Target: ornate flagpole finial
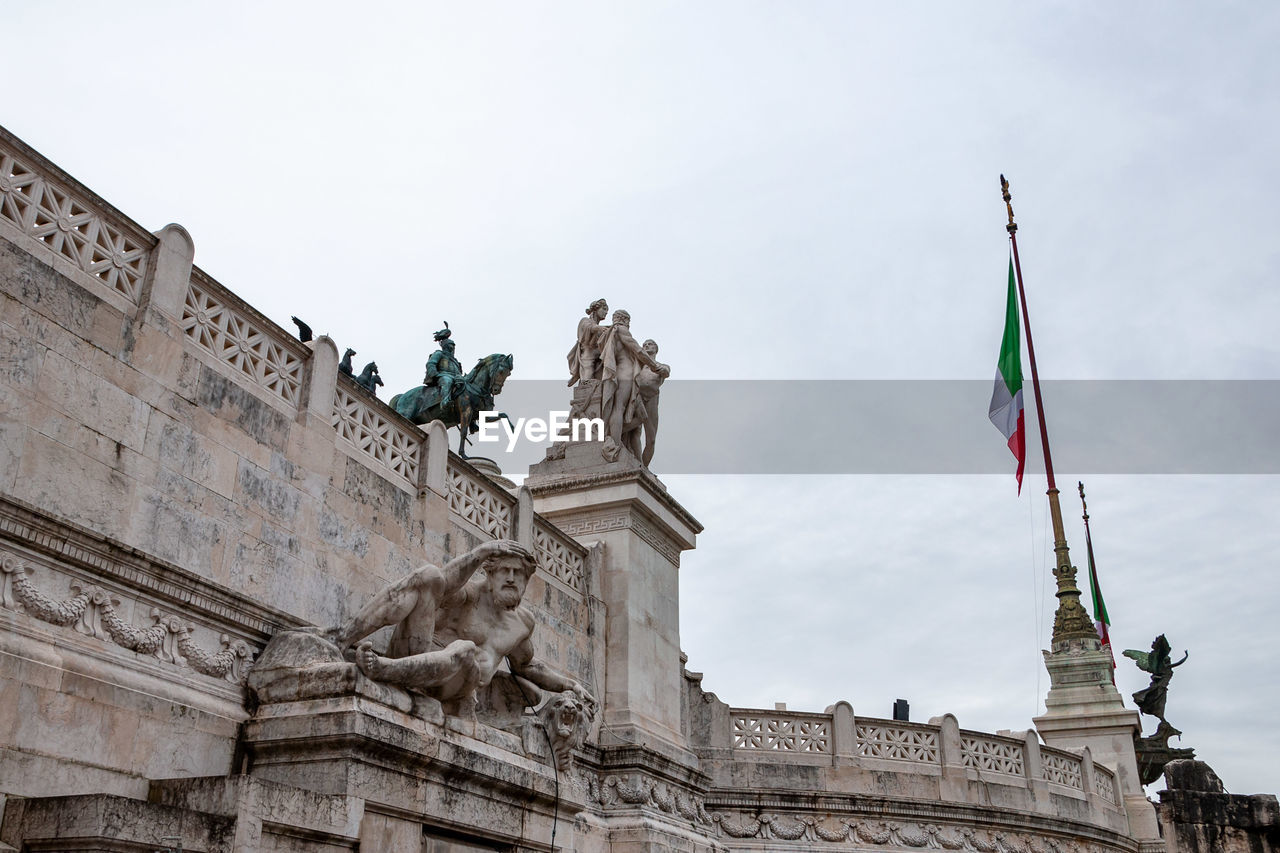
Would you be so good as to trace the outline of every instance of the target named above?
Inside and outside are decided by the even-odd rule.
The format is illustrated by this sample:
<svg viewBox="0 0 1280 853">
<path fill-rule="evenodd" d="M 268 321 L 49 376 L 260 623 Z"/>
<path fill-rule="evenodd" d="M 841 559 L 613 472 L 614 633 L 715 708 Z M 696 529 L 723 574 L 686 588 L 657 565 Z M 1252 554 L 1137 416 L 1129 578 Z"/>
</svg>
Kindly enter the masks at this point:
<svg viewBox="0 0 1280 853">
<path fill-rule="evenodd" d="M 1014 215 L 1011 204 L 1011 195 L 1009 191 L 1009 185 L 1003 174 L 1000 174 L 1000 180 L 1003 200 L 1006 204 L 1008 215 L 1008 222 L 1006 229 L 1011 235 L 1017 231 L 1017 225 L 1014 221 Z"/>
</svg>

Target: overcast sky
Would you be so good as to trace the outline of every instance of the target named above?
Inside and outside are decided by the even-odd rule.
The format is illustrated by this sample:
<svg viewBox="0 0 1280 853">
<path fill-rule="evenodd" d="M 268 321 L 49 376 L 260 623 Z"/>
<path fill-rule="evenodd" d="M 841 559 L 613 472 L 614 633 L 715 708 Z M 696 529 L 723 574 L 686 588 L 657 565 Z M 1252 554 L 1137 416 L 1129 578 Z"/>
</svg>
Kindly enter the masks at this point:
<svg viewBox="0 0 1280 853">
<path fill-rule="evenodd" d="M 1259 3 L 797 3 L 247 4 L 42 2 L 7 8 L 4 62 L 8 75 L 1 123 L 150 230 L 176 220 L 192 232 L 199 266 L 283 326 L 293 313 L 380 366 L 387 396 L 419 382 L 434 330 L 449 320 L 464 364 L 497 350 L 515 354 L 515 379 L 565 380 L 565 355 L 586 304 L 600 296 L 631 312 L 637 338 L 655 337 L 675 379 L 991 379 L 999 346 L 1008 248 L 997 175 L 1010 178 L 1041 372 L 1051 379 L 1280 379 L 1278 256 L 1280 180 L 1280 7 Z M 708 688 L 733 705 L 817 709 L 846 698 L 858 713 L 888 717 L 894 698 L 910 699 L 914 720 L 953 711 L 966 729 L 1026 729 L 1049 685 L 1038 651 L 1047 645 L 1053 604 L 1042 478 L 1015 495 L 1011 473 L 981 476 L 664 475 L 663 455 L 688 429 L 737 434 L 732 416 L 663 432 L 653 468 L 708 529 L 682 564 L 682 643 Z M 1059 474 L 1074 562 L 1085 565 L 1075 479 L 1085 475 L 1101 572 L 1118 648 L 1147 649 L 1158 632 L 1192 657 L 1174 676 L 1166 715 L 1235 792 L 1276 791 L 1279 490 L 1276 476 L 1122 476 L 1086 462 Z M 790 441 L 803 449 L 824 400 L 779 398 Z M 1126 697 L 1147 680 L 1125 659 L 1117 677 Z M 1232 412 L 1221 413 L 1224 447 L 1238 442 Z M 1261 447 L 1259 470 L 1276 471 L 1276 448 Z M 988 393 L 979 387 L 971 417 L 984 422 Z M 989 426 L 993 459 L 1008 452 Z M 1134 455 L 1157 437 L 1132 434 Z"/>
</svg>

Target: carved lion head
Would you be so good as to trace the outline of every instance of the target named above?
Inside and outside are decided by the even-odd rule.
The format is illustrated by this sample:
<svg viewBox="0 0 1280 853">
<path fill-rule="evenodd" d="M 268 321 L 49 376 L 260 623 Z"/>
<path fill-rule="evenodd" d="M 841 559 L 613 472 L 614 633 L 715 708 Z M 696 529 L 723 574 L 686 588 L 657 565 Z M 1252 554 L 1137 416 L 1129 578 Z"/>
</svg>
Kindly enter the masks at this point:
<svg viewBox="0 0 1280 853">
<path fill-rule="evenodd" d="M 571 762 L 571 752 L 584 742 L 596 709 L 571 689 L 551 696 L 538 711 L 538 716 L 550 740 L 557 765 L 563 770 L 567 770 Z"/>
</svg>

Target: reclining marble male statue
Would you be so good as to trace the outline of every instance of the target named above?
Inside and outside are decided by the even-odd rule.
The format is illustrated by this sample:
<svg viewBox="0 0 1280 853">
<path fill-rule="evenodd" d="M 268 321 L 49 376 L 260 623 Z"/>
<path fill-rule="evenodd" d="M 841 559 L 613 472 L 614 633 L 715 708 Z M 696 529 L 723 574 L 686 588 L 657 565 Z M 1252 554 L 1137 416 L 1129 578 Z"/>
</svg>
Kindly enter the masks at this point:
<svg viewBox="0 0 1280 853">
<path fill-rule="evenodd" d="M 548 691 L 571 691 L 592 717 L 597 703 L 584 686 L 574 679 L 557 673 L 535 658 L 531 639 L 535 620 L 531 611 L 521 604 L 526 585 L 537 564 L 529 550 L 511 540 L 489 541 L 439 567 L 428 564 L 380 591 L 332 636 L 340 650 L 356 645 L 355 664 L 371 680 L 390 684 L 440 700 L 445 714 L 474 716 L 477 690 L 490 684 L 505 656 L 512 674 Z M 386 626 L 396 626 L 385 656 L 376 653 L 365 637 Z"/>
</svg>

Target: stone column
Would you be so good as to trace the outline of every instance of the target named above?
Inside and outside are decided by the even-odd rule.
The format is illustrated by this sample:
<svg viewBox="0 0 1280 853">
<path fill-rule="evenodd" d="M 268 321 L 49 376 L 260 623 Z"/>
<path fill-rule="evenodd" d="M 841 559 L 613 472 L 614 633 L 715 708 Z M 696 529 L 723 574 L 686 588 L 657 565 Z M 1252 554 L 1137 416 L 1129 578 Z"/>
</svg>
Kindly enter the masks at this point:
<svg viewBox="0 0 1280 853">
<path fill-rule="evenodd" d="M 605 543 L 599 587 L 606 609 L 605 644 L 606 665 L 602 699 L 602 745 L 625 742 L 645 745 L 678 760 L 690 754 L 681 729 L 682 684 L 678 604 L 678 575 L 680 552 L 692 549 L 701 525 L 668 493 L 662 483 L 625 452 L 617 462 L 603 462 L 597 443 L 570 444 L 563 459 L 534 464 L 525 483 L 533 495 L 536 510 L 582 544 Z"/>
</svg>

